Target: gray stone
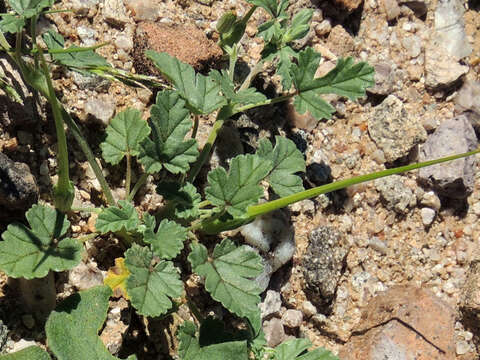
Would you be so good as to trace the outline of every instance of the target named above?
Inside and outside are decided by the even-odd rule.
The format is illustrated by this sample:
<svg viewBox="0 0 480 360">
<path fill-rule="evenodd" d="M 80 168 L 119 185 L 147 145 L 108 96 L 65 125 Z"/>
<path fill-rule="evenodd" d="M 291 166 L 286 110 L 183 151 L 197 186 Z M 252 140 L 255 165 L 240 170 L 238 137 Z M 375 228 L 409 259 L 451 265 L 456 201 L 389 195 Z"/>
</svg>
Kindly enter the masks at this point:
<svg viewBox="0 0 480 360">
<path fill-rule="evenodd" d="M 392 21 L 400 16 L 401 10 L 397 2 L 397 0 L 383 0 L 383 4 L 384 8 L 387 18 L 388 21 Z"/>
<path fill-rule="evenodd" d="M 96 41 L 97 31 L 89 27 L 82 26 L 78 26 L 76 30 L 78 35 L 82 41 L 83 46 L 91 46 L 95 45 Z"/>
<path fill-rule="evenodd" d="M 113 116 L 115 112 L 116 103 L 112 97 L 104 97 L 102 98 L 89 98 L 85 105 L 85 112 L 93 116 L 97 120 L 101 123 L 106 126 L 108 125 L 110 120 Z"/>
<path fill-rule="evenodd" d="M 422 42 L 421 38 L 415 35 L 410 35 L 408 36 L 402 37 L 401 41 L 403 46 L 410 57 L 411 58 L 415 58 L 417 57 L 421 54 L 422 50 Z"/>
<path fill-rule="evenodd" d="M 308 318 L 309 318 L 317 314 L 318 313 L 316 308 L 310 301 L 306 300 L 302 303 L 301 308 L 301 309 L 304 315 Z"/>
<path fill-rule="evenodd" d="M 264 301 L 262 302 L 258 305 L 261 311 L 261 315 L 262 319 L 279 313 L 281 308 L 282 303 L 280 293 L 273 290 L 268 290 L 265 297 Z"/>
<path fill-rule="evenodd" d="M 302 259 L 303 273 L 305 281 L 305 292 L 307 296 L 312 303 L 326 311 L 330 311 L 329 307 L 335 295 L 338 283 L 342 274 L 345 260 L 349 250 L 350 246 L 344 237 L 333 228 L 321 226 L 317 228 L 309 234 L 309 244 L 305 254 Z"/>
<path fill-rule="evenodd" d="M 126 13 L 126 9 L 123 0 L 104 0 L 103 15 L 106 21 L 111 24 L 115 26 L 124 26 L 129 20 Z"/>
<path fill-rule="evenodd" d="M 426 131 L 417 119 L 409 115 L 405 109 L 401 100 L 393 95 L 389 95 L 382 103 L 375 108 L 368 121 L 368 129 L 370 136 L 376 144 L 384 153 L 387 162 L 391 162 L 408 155 L 412 148 L 426 139 Z"/>
<path fill-rule="evenodd" d="M 374 184 L 386 204 L 387 209 L 393 210 L 399 214 L 404 214 L 408 213 L 410 207 L 414 206 L 416 203 L 416 197 L 411 189 L 404 184 L 403 177 L 399 175 L 393 175 L 387 177 L 375 180 Z"/>
<path fill-rule="evenodd" d="M 419 153 L 419 161 L 424 161 L 431 160 L 455 154 L 471 151 L 477 148 L 478 142 L 473 127 L 465 116 L 458 116 L 458 117 L 444 121 L 436 130 L 433 134 L 430 135 Z M 465 198 L 474 190 L 474 181 L 475 157 L 468 157 L 420 169 L 419 174 L 419 179 L 423 182 L 434 188 L 439 194 L 450 198 L 459 199 Z"/>
<path fill-rule="evenodd" d="M 281 320 L 277 318 L 272 318 L 271 320 L 265 321 L 263 325 L 263 329 L 267 343 L 268 347 L 274 347 L 278 345 L 284 341 L 286 337 L 283 325 Z"/>
<path fill-rule="evenodd" d="M 441 206 L 441 202 L 438 196 L 432 191 L 428 191 L 423 194 L 421 201 L 420 201 L 422 205 L 429 207 L 435 210 L 436 211 L 440 210 Z"/>
<path fill-rule="evenodd" d="M 34 177 L 31 173 L 27 164 L 12 161 L 12 160 L 2 153 L 0 153 L 0 206 L 4 207 L 10 210 L 25 210 L 25 211 L 38 201 L 39 191 Z"/>
<path fill-rule="evenodd" d="M 98 92 L 107 91 L 111 83 L 110 81 L 99 76 L 89 74 L 85 75 L 74 71 L 69 71 L 68 73 L 72 78 L 72 79 L 79 89 L 83 90 L 86 89 L 94 90 Z"/>
<path fill-rule="evenodd" d="M 76 15 L 86 16 L 92 8 L 95 8 L 100 2 L 100 0 L 72 0 L 71 2 L 71 6 L 72 10 L 76 13 Z"/>
<path fill-rule="evenodd" d="M 125 4 L 128 10 L 129 9 L 133 16 L 136 21 L 157 21 L 161 14 L 161 9 L 156 1 L 148 0 L 125 0 Z"/>
<path fill-rule="evenodd" d="M 459 64 L 458 58 L 449 54 L 438 41 L 433 40 L 427 43 L 425 50 L 425 83 L 426 87 L 434 91 L 438 90 L 447 89 L 454 85 L 468 72 L 469 68 L 468 66 Z"/>
<path fill-rule="evenodd" d="M 422 222 L 424 226 L 428 226 L 432 224 L 434 220 L 436 215 L 436 211 L 433 209 L 426 207 L 425 207 L 421 209 L 421 214 Z"/>
<path fill-rule="evenodd" d="M 289 309 L 283 314 L 282 319 L 282 321 L 284 325 L 290 328 L 298 328 L 302 324 L 303 318 L 303 313 L 299 310 Z"/>
<path fill-rule="evenodd" d="M 91 288 L 95 286 L 102 285 L 104 277 L 102 273 L 98 268 L 95 263 L 90 263 L 86 264 L 82 262 L 74 268 L 69 272 L 69 283 L 75 287 L 80 290 L 85 290 Z"/>
<path fill-rule="evenodd" d="M 6 348 L 8 337 L 8 327 L 4 324 L 2 320 L 0 320 L 0 354 L 3 353 L 5 346 Z"/>
<path fill-rule="evenodd" d="M 435 12 L 434 26 L 435 32 L 433 35 L 434 38 L 448 54 L 459 59 L 466 57 L 473 51 L 467 39 L 465 31 L 465 25 L 463 19 L 463 15 L 465 11 L 464 6 L 464 1 L 460 0 L 439 0 Z"/>
<path fill-rule="evenodd" d="M 375 70 L 374 81 L 375 79 L 375 86 L 367 89 L 368 92 L 373 94 L 380 95 L 388 95 L 392 93 L 395 85 L 395 71 L 393 68 L 394 65 L 391 63 L 386 61 L 384 62 L 380 62 L 373 65 Z"/>
<path fill-rule="evenodd" d="M 471 122 L 474 128 L 478 131 L 480 131 L 480 82 L 476 81 L 466 80 L 461 89 L 457 93 L 454 99 L 455 106 L 455 110 L 457 114 L 464 114 Z"/>
</svg>

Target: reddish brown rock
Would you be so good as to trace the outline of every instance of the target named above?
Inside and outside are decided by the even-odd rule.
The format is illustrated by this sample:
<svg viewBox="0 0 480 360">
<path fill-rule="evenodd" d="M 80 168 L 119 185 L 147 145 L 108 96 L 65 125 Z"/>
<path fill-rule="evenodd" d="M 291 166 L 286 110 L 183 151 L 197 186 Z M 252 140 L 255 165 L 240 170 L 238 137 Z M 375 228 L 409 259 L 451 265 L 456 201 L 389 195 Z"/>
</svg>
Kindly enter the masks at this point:
<svg viewBox="0 0 480 360">
<path fill-rule="evenodd" d="M 362 314 L 362 320 L 348 343 L 344 346 L 339 355 L 342 360 L 364 360 L 383 359 L 396 360 L 405 359 L 428 360 L 446 360 L 455 359 L 455 350 L 454 333 L 455 315 L 454 310 L 428 290 L 406 286 L 397 286 L 374 298 Z"/>
<path fill-rule="evenodd" d="M 219 61 L 222 55 L 222 51 L 216 43 L 206 37 L 203 31 L 192 25 L 171 25 L 159 23 L 147 22 L 143 22 L 138 25 L 134 41 L 134 65 L 137 72 L 145 74 L 158 74 L 158 72 L 150 60 L 147 59 L 144 53 L 149 49 L 159 52 L 166 52 L 182 61 L 191 65 L 199 72 L 207 67 L 212 67 L 215 63 Z"/>
</svg>

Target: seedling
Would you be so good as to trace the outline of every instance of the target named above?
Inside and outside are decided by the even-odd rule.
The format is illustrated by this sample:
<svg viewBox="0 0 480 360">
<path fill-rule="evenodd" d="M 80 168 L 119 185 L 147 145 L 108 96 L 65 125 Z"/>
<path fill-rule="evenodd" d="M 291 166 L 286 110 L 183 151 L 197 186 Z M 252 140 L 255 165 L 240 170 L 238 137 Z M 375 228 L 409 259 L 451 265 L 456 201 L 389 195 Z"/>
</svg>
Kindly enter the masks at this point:
<svg viewBox="0 0 480 360">
<path fill-rule="evenodd" d="M 98 213 L 96 228 L 99 234 L 114 234 L 125 249 L 124 256 L 115 260 L 116 267 L 109 272 L 104 286 L 77 293 L 60 305 L 47 321 L 46 328 L 49 348 L 58 360 L 69 359 L 73 353 L 77 359 L 113 359 L 98 338 L 98 332 L 104 322 L 112 290 L 120 292 L 140 315 L 152 317 L 175 315 L 173 308 L 182 303 L 189 305 L 198 323 L 186 322 L 178 329 L 180 359 L 210 359 L 335 360 L 335 356 L 323 349 L 307 350 L 311 344 L 305 339 L 292 340 L 272 349 L 265 345 L 258 306 L 261 290 L 253 279 L 263 272 L 261 257 L 249 247 L 225 238 L 210 251 L 202 242 L 202 233 L 215 234 L 244 225 L 257 217 L 295 202 L 366 181 L 476 154 L 480 150 L 373 173 L 306 190 L 298 173 L 305 171 L 304 157 L 291 140 L 277 136 L 274 141 L 262 139 L 255 153 L 238 155 L 231 159 L 227 169 L 220 166 L 208 172 L 207 184 L 198 184 L 197 175 L 206 163 L 224 122 L 240 112 L 293 99 L 294 108 L 301 113 L 308 112 L 319 120 L 333 116 L 334 108 L 320 97 L 324 93 L 333 93 L 355 100 L 364 95 L 366 88 L 373 85 L 373 68 L 364 62 L 355 63 L 353 59 L 339 59 L 334 69 L 322 78 L 314 78 L 321 56 L 309 47 L 297 53 L 290 45 L 307 34 L 312 10 L 301 10 L 289 23 L 287 14 L 288 0 L 250 0 L 252 7 L 242 18 L 228 12 L 219 22 L 220 43 L 229 59 L 228 70 L 213 70 L 206 75 L 196 73 L 192 67 L 165 53 L 147 51 L 146 55 L 172 85 L 171 89 L 158 92 L 147 123 L 138 110 L 128 109 L 118 114 L 107 127 L 105 140 L 101 145 L 103 159 L 114 167 L 126 158 L 125 198 L 115 203 L 101 171 L 99 179 L 109 206 L 94 211 Z M 17 224 L 9 225 L 0 244 L 0 268 L 12 277 L 42 277 L 49 271 L 67 270 L 79 262 L 81 246 L 77 240 L 65 238 L 69 224 L 61 212 L 45 206 L 35 205 L 26 215 L 31 228 Z M 185 291 L 177 266 L 182 250 L 186 254 L 191 270 L 203 279 L 206 291 L 226 309 L 243 321 L 244 331 L 229 333 L 220 319 L 204 318 Z M 262 58 L 241 85 L 233 82 L 239 44 L 249 19 L 259 6 L 272 17 L 258 29 L 265 42 Z M 59 113 L 78 141 L 88 158 L 99 169 L 86 143 L 70 116 L 57 103 L 41 49 L 31 51 L 42 66 L 37 72 L 23 62 L 8 46 L 0 42 L 1 46 L 12 55 L 24 74 L 52 104 L 56 121 Z M 43 36 L 52 60 L 65 66 L 106 74 L 109 67 L 92 49 L 64 48 L 63 38 L 58 34 L 50 32 Z M 155 214 L 139 213 L 133 203 L 134 196 L 151 175 L 158 177 L 157 190 L 166 199 L 163 211 Z M 283 92 L 280 96 L 270 99 L 250 85 L 267 60 L 276 64 L 277 74 L 281 75 Z M 218 112 L 204 148 L 199 152 L 195 137 L 199 116 Z M 17 353 L 19 359 L 35 355 L 40 360 L 49 355 L 36 347 Z M 132 188 L 133 161 L 138 161 L 144 170 Z M 51 3 L 38 1 L 32 7 L 36 16 Z M 0 29 L 8 31 L 14 19 L 4 15 Z M 274 200 L 264 199 L 264 185 L 278 198 Z M 16 19 L 23 19 L 25 12 L 17 11 Z M 31 252 L 38 256 L 27 262 Z"/>
</svg>

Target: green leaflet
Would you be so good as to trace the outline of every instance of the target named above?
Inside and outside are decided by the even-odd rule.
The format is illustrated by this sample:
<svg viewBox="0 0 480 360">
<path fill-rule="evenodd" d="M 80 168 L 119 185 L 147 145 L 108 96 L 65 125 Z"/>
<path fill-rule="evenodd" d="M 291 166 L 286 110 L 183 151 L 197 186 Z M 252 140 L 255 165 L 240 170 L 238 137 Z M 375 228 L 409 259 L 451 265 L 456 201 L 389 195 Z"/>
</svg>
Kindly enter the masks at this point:
<svg viewBox="0 0 480 360">
<path fill-rule="evenodd" d="M 8 2 L 14 11 L 25 18 L 29 18 L 40 14 L 44 8 L 53 6 L 54 0 L 9 0 Z"/>
<path fill-rule="evenodd" d="M 106 319 L 109 302 L 109 298 L 112 292 L 108 286 L 98 286 L 85 291 L 81 291 L 70 296 L 57 306 L 56 310 L 51 313 L 45 326 L 46 333 L 49 347 L 58 360 L 70 360 L 73 358 L 76 360 L 119 360 L 110 354 L 103 343 L 98 334 Z M 132 355 L 128 359 L 133 360 L 137 358 Z"/>
<path fill-rule="evenodd" d="M 179 354 L 182 360 L 248 360 L 248 350 L 246 341 L 230 341 L 201 347 L 199 341 L 196 336 L 196 327 L 192 322 L 187 321 L 178 329 L 178 337 L 180 341 L 179 350 Z"/>
<path fill-rule="evenodd" d="M 231 160 L 230 167 L 228 172 L 222 167 L 218 167 L 208 173 L 208 182 L 210 186 L 205 189 L 206 198 L 214 205 L 221 208 L 225 208 L 228 213 L 235 217 L 239 217 L 243 215 L 249 205 L 256 204 L 263 194 L 263 189 L 259 184 L 268 174 L 272 168 L 271 162 L 255 155 L 248 154 L 237 156 Z"/>
<path fill-rule="evenodd" d="M 254 88 L 249 88 L 236 92 L 234 84 L 230 79 L 227 72 L 225 70 L 219 71 L 214 70 L 210 72 L 210 77 L 216 81 L 220 85 L 222 93 L 229 101 L 233 105 L 239 105 L 254 104 L 262 102 L 266 100 L 266 96 L 259 92 Z"/>
<path fill-rule="evenodd" d="M 197 191 L 196 187 L 192 184 L 187 182 L 183 186 L 176 182 L 160 182 L 157 187 L 157 192 L 163 196 L 166 200 L 175 202 L 175 216 L 178 218 L 188 220 L 192 220 L 196 218 L 200 215 L 199 205 L 201 201 L 201 196 Z"/>
<path fill-rule="evenodd" d="M 32 346 L 13 353 L 5 355 L 0 355 L 0 359 L 5 360 L 51 360 L 50 356 L 46 351 L 41 348 L 37 346 Z"/>
<path fill-rule="evenodd" d="M 312 346 L 311 342 L 306 339 L 297 338 L 295 339 L 289 340 L 277 346 L 275 350 L 274 360 L 339 360 L 339 358 L 327 350 L 322 348 L 318 348 L 308 352 L 304 353 L 308 348 Z"/>
<path fill-rule="evenodd" d="M 262 139 L 259 143 L 258 150 L 255 154 L 272 162 L 273 167 L 267 179 L 275 193 L 281 197 L 287 196 L 304 190 L 301 178 L 294 174 L 298 172 L 305 172 L 305 161 L 302 154 L 291 140 L 280 136 L 275 136 L 276 143 L 274 148 L 268 139 Z"/>
<path fill-rule="evenodd" d="M 150 129 L 145 121 L 141 119 L 141 114 L 138 110 L 130 108 L 116 115 L 111 121 L 106 130 L 107 137 L 100 145 L 103 157 L 106 162 L 114 165 L 119 163 L 125 155 L 135 156 L 139 154 L 140 148 L 140 144 L 150 133 Z"/>
<path fill-rule="evenodd" d="M 96 53 L 92 50 L 86 50 L 81 47 L 71 46 L 64 52 L 51 53 L 52 58 L 59 63 L 70 68 L 77 69 L 87 69 L 97 67 L 110 67 L 107 61 L 101 56 Z M 64 50 L 64 40 L 63 36 L 54 31 L 50 30 L 43 35 L 43 39 L 49 50 Z"/>
<path fill-rule="evenodd" d="M 25 25 L 25 18 L 14 15 L 8 14 L 7 14 L 0 16 L 2 17 L 0 21 L 0 31 L 4 32 L 5 33 L 13 33 L 13 34 L 17 33 L 21 31 Z"/>
<path fill-rule="evenodd" d="M 146 230 L 143 232 L 144 238 L 144 242 L 150 244 L 154 254 L 162 259 L 168 260 L 177 256 L 183 248 L 188 232 L 186 228 L 183 227 L 175 222 L 164 219 L 161 221 L 156 232 L 154 231 L 156 222 L 154 216 L 145 213 L 144 218 L 145 225 L 148 223 Z"/>
<path fill-rule="evenodd" d="M 135 231 L 139 224 L 138 213 L 132 204 L 124 200 L 119 200 L 118 202 L 119 206 L 111 206 L 103 210 L 99 215 L 95 226 L 97 230 L 104 234 L 111 232 L 118 232 L 124 229 L 127 231 Z"/>
<path fill-rule="evenodd" d="M 220 95 L 220 86 L 209 76 L 205 76 L 201 74 L 195 74 L 193 67 L 180 61 L 176 58 L 166 53 L 158 53 L 151 50 L 146 50 L 146 55 L 167 79 L 172 82 L 180 94 L 182 98 L 186 100 L 188 108 L 195 114 L 208 114 L 216 110 L 225 104 L 225 98 Z"/>
<path fill-rule="evenodd" d="M 261 291 L 253 280 L 248 280 L 260 274 L 262 271 L 261 259 L 259 255 L 245 246 L 236 246 L 230 239 L 224 239 L 221 243 L 216 246 L 213 253 L 213 260 L 209 261 L 206 247 L 198 243 L 191 243 L 191 251 L 188 257 L 194 271 L 198 274 L 205 277 L 205 287 L 214 299 L 222 303 L 224 307 L 241 317 L 249 316 L 257 310 L 257 305 L 260 301 L 259 294 Z"/>
<path fill-rule="evenodd" d="M 0 269 L 13 278 L 23 277 L 28 279 L 45 277 L 50 270 L 61 271 L 70 269 L 77 265 L 81 259 L 82 246 L 77 240 L 69 238 L 62 239 L 68 230 L 70 223 L 61 212 L 47 206 L 35 205 L 25 213 L 30 229 L 19 223 L 10 224 L 7 229 L 2 235 L 4 241 L 0 242 Z"/>
<path fill-rule="evenodd" d="M 313 9 L 302 9 L 296 14 L 292 20 L 290 27 L 288 27 L 283 35 L 282 40 L 283 43 L 286 44 L 292 41 L 305 37 L 308 33 L 310 29 L 310 24 L 309 24 L 313 14 Z"/>
<path fill-rule="evenodd" d="M 185 105 L 185 101 L 179 96 L 178 92 L 167 91 L 157 93 L 156 104 L 151 107 L 151 117 L 149 120 L 151 131 L 150 137 L 146 138 L 141 145 L 139 160 L 145 167 L 146 172 L 151 173 L 159 172 L 163 167 L 173 174 L 183 173 L 187 172 L 191 163 L 196 160 L 198 153 L 196 140 L 192 139 L 184 140 L 192 125 L 189 112 Z"/>
<path fill-rule="evenodd" d="M 281 17 L 285 17 L 287 16 L 285 11 L 289 4 L 289 0 L 279 0 L 281 1 L 275 0 L 248 0 L 246 1 L 254 5 L 261 7 L 267 11 L 270 15 L 271 17 L 276 18 Z"/>
<path fill-rule="evenodd" d="M 354 100 L 361 96 L 365 95 L 365 89 L 374 85 L 374 69 L 366 63 L 362 62 L 355 64 L 352 58 L 342 59 L 341 57 L 337 62 L 337 66 L 324 77 L 314 79 L 314 75 L 318 67 L 320 59 L 320 54 L 316 53 L 312 48 L 299 52 L 298 65 L 294 64 L 291 69 L 295 86 L 298 92 L 294 99 L 294 105 L 297 111 L 302 114 L 308 111 L 317 119 L 326 118 L 330 118 L 334 111 L 333 107 L 322 99 L 319 95 L 329 93 L 334 93 L 348 98 Z"/>
<path fill-rule="evenodd" d="M 183 292 L 183 284 L 176 269 L 170 261 L 162 260 L 155 264 L 154 253 L 148 248 L 133 244 L 132 247 L 125 252 L 125 264 L 130 272 L 127 282 L 127 292 L 133 305 L 139 314 L 155 317 L 165 313 L 173 306 L 170 298 L 176 298 L 181 296 Z"/>
</svg>

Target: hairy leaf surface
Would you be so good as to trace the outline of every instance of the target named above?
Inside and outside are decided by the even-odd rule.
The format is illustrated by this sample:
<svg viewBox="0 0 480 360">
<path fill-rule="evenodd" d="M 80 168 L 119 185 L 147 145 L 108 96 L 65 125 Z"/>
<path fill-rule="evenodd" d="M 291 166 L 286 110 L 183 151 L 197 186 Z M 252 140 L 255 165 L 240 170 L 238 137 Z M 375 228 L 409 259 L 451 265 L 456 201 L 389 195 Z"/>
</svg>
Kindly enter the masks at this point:
<svg viewBox="0 0 480 360">
<path fill-rule="evenodd" d="M 189 112 L 185 105 L 185 101 L 181 98 L 177 92 L 169 91 L 166 91 L 157 93 L 156 104 L 151 107 L 151 116 L 149 123 L 151 130 L 151 135 L 142 143 L 139 161 L 145 166 L 145 170 L 149 173 L 159 172 L 164 167 L 170 172 L 175 174 L 180 173 L 185 173 L 189 168 L 189 164 L 196 160 L 198 153 L 197 144 L 195 139 L 183 140 L 192 126 Z"/>
<path fill-rule="evenodd" d="M 149 224 L 144 232 L 144 242 L 150 244 L 154 254 L 155 255 L 163 259 L 168 260 L 176 257 L 183 248 L 188 232 L 187 229 L 176 223 L 167 219 L 163 219 L 160 223 L 157 230 L 155 232 L 155 226 L 156 222 L 154 216 L 147 214 L 145 215 L 150 219 L 147 221 Z"/>
<path fill-rule="evenodd" d="M 29 18 L 40 14 L 44 8 L 50 7 L 54 4 L 54 0 L 9 0 L 8 2 L 14 11 L 25 18 Z"/>
<path fill-rule="evenodd" d="M 169 182 L 161 182 L 157 187 L 157 192 L 163 196 L 166 200 L 175 202 L 175 216 L 181 219 L 191 220 L 197 218 L 200 214 L 199 205 L 201 201 L 201 196 L 197 191 L 196 187 L 192 184 L 187 182 L 182 187 L 180 183 Z"/>
<path fill-rule="evenodd" d="M 0 355 L 0 359 L 5 360 L 51 360 L 51 358 L 47 352 L 41 348 L 37 346 L 30 346 L 26 348 L 11 354 L 4 355 Z"/>
<path fill-rule="evenodd" d="M 320 59 L 320 54 L 316 53 L 313 49 L 309 48 L 299 53 L 298 64 L 292 65 L 292 73 L 295 86 L 298 92 L 294 99 L 294 105 L 297 111 L 302 114 L 308 111 L 317 119 L 326 118 L 330 118 L 334 111 L 333 107 L 320 97 L 321 94 L 332 93 L 347 97 L 352 100 L 354 100 L 361 96 L 365 95 L 365 89 L 374 85 L 374 69 L 366 63 L 362 62 L 355 64 L 352 58 L 345 59 L 341 58 L 338 61 L 336 67 L 323 77 L 314 79 L 314 75 L 318 67 Z"/>
<path fill-rule="evenodd" d="M 140 143 L 150 134 L 150 129 L 147 124 L 148 123 L 141 118 L 141 113 L 135 109 L 130 108 L 116 115 L 111 121 L 106 130 L 107 137 L 100 145 L 103 157 L 109 163 L 114 165 L 119 163 L 125 155 L 134 156 L 138 156 L 140 149 Z"/>
<path fill-rule="evenodd" d="M 4 241 L 0 242 L 0 269 L 13 278 L 23 277 L 28 279 L 45 277 L 50 270 L 61 271 L 70 269 L 80 263 L 82 247 L 77 240 L 69 238 L 62 239 L 65 235 L 70 225 L 64 214 L 50 207 L 39 205 L 33 205 L 31 209 L 27 211 L 26 218 L 31 228 L 19 223 L 10 224 L 7 229 L 2 235 Z"/>
<path fill-rule="evenodd" d="M 71 360 L 72 356 L 76 360 L 115 360 L 119 359 L 110 354 L 98 335 L 98 333 L 106 319 L 111 289 L 106 286 L 99 286 L 72 295 L 58 305 L 55 311 L 51 313 L 45 327 L 46 333 L 48 340 L 48 345 L 58 360 Z M 136 357 L 132 356 L 127 359 L 136 359 Z"/>
<path fill-rule="evenodd" d="M 205 189 L 206 197 L 213 205 L 221 208 L 225 208 L 228 213 L 235 217 L 243 216 L 248 206 L 257 203 L 260 198 L 263 194 L 263 189 L 258 183 L 266 177 L 272 168 L 272 162 L 255 155 L 248 154 L 237 156 L 231 160 L 230 167 L 228 172 L 222 167 L 218 167 L 208 173 L 208 182 L 210 186 Z"/>
<path fill-rule="evenodd" d="M 266 100 L 266 96 L 259 92 L 254 88 L 249 88 L 242 90 L 236 92 L 234 84 L 230 79 L 226 71 L 222 71 L 220 72 L 215 70 L 210 73 L 211 77 L 220 85 L 222 93 L 232 104 L 242 104 L 242 105 L 259 103 Z"/>
<path fill-rule="evenodd" d="M 222 303 L 223 306 L 232 312 L 242 317 L 247 316 L 256 311 L 258 302 L 260 301 L 259 294 L 261 290 L 254 281 L 249 279 L 259 275 L 262 271 L 261 259 L 259 255 L 245 246 L 236 246 L 230 239 L 224 239 L 221 243 L 216 246 L 213 253 L 213 259 L 209 261 L 206 247 L 202 244 L 196 243 L 191 244 L 191 252 L 188 257 L 194 271 L 198 274 L 205 277 L 205 287 L 214 299 Z"/>
<path fill-rule="evenodd" d="M 295 339 L 289 340 L 277 346 L 275 350 L 274 360 L 339 360 L 339 358 L 331 353 L 331 352 L 323 348 L 318 348 L 308 352 L 304 353 L 308 348 L 312 346 L 311 342 L 306 339 L 297 338 Z"/>
<path fill-rule="evenodd" d="M 220 85 L 209 76 L 205 76 L 201 74 L 196 74 L 192 66 L 182 62 L 176 58 L 166 53 L 158 53 L 151 50 L 146 50 L 146 55 L 167 79 L 172 82 L 180 94 L 182 98 L 186 100 L 189 109 L 196 114 L 208 114 L 219 108 L 225 104 L 225 98 L 220 95 Z"/>
<path fill-rule="evenodd" d="M 1 15 L 0 26 L 0 31 L 4 33 L 10 33 L 14 34 L 19 32 L 22 31 L 22 30 L 25 25 L 25 19 L 24 17 L 8 14 L 3 14 L 5 15 Z"/>
<path fill-rule="evenodd" d="M 196 335 L 196 327 L 192 322 L 187 321 L 178 329 L 178 337 L 180 342 L 179 349 L 179 354 L 182 360 L 223 360 L 227 359 L 232 360 L 248 360 L 248 350 L 246 341 L 230 341 L 201 347 Z"/>
<path fill-rule="evenodd" d="M 111 232 L 118 232 L 124 229 L 127 231 L 133 231 L 137 229 L 139 222 L 138 214 L 134 206 L 130 202 L 123 200 L 118 200 L 118 206 L 111 206 L 102 210 L 97 219 L 96 226 L 95 224 L 97 230 L 104 234 Z"/>
<path fill-rule="evenodd" d="M 166 313 L 172 306 L 171 298 L 176 298 L 181 296 L 183 291 L 183 284 L 176 269 L 170 261 L 161 260 L 157 264 L 154 258 L 154 253 L 148 248 L 135 244 L 125 252 L 125 263 L 128 269 L 131 273 L 127 280 L 127 291 L 130 297 L 132 304 L 140 314 L 154 317 Z"/>
<path fill-rule="evenodd" d="M 263 139 L 259 142 L 259 146 L 256 154 L 261 157 L 270 160 L 273 165 L 272 169 L 267 179 L 275 193 L 281 197 L 287 196 L 304 190 L 301 178 L 294 174 L 298 172 L 305 172 L 305 161 L 302 154 L 291 140 L 280 136 L 276 136 L 276 143 L 274 148 L 268 139 Z"/>
</svg>

